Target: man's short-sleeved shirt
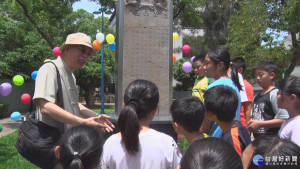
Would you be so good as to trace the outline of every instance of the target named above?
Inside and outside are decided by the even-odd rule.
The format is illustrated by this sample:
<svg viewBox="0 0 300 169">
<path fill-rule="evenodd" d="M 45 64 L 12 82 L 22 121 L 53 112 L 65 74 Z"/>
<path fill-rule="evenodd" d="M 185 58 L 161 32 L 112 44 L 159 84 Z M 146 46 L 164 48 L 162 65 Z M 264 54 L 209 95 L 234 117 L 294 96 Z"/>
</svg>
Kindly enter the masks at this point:
<svg viewBox="0 0 300 169">
<path fill-rule="evenodd" d="M 275 88 L 270 91 L 262 95 L 261 93 L 258 94 L 254 97 L 253 102 L 253 106 L 251 112 L 251 116 L 253 120 L 264 121 L 275 119 L 286 119 L 289 117 L 288 112 L 284 109 L 279 109 L 278 106 L 277 101 L 277 97 L 276 99 L 278 89 Z M 270 134 L 277 135 L 279 128 L 274 128 L 260 127 L 256 133 L 259 134 Z"/>
<path fill-rule="evenodd" d="M 79 117 L 79 107 L 78 105 L 79 91 L 76 85 L 76 80 L 74 75 L 68 65 L 64 61 L 61 57 L 56 58 L 58 59 L 52 61 L 58 68 L 60 74 L 62 86 L 63 95 L 64 109 L 69 112 Z M 54 65 L 50 63 L 46 63 L 39 69 L 35 84 L 35 88 L 33 100 L 35 102 L 36 99 L 42 98 L 52 103 L 56 103 L 57 93 L 56 95 L 58 89 L 57 78 L 56 70 Z M 41 114 L 38 105 L 37 108 L 37 119 L 51 126 L 60 127 L 61 124 L 45 115 Z M 66 128 L 66 126 L 63 127 Z"/>
</svg>

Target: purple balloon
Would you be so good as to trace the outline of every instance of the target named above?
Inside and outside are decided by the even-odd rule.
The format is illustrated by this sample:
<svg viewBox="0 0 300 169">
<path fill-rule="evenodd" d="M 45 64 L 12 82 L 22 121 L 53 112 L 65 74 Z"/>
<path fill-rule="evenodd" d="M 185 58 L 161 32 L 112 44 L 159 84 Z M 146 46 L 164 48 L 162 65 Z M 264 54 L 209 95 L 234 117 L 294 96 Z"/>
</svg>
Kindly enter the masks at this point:
<svg viewBox="0 0 300 169">
<path fill-rule="evenodd" d="M 192 69 L 192 64 L 191 63 L 187 61 L 188 62 L 184 62 L 182 66 L 182 68 L 185 73 L 189 73 Z"/>
<path fill-rule="evenodd" d="M 11 93 L 12 89 L 12 87 L 10 83 L 6 82 L 4 83 L 2 83 L 1 86 L 2 90 L 1 88 L 1 95 L 3 96 L 7 96 Z"/>
<path fill-rule="evenodd" d="M 197 56 L 192 56 L 191 59 L 191 63 L 193 63 L 193 59 Z"/>
</svg>

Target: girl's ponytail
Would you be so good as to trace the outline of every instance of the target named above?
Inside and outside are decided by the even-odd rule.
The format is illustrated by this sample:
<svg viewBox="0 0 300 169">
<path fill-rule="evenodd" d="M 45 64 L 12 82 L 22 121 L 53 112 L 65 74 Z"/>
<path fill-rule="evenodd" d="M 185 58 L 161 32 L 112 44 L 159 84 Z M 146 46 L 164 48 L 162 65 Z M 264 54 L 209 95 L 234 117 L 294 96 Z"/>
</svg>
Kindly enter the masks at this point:
<svg viewBox="0 0 300 169">
<path fill-rule="evenodd" d="M 234 64 L 231 64 L 231 78 L 234 83 L 237 87 L 240 92 L 242 89 L 242 87 L 239 81 L 239 78 L 237 69 Z"/>
<path fill-rule="evenodd" d="M 126 149 L 130 155 L 134 155 L 135 153 L 139 151 L 139 135 L 140 127 L 136 111 L 138 109 L 139 105 L 140 104 L 136 101 L 131 101 L 130 103 L 123 108 L 119 116 L 118 121 L 118 126 L 122 136 L 122 140 L 124 144 Z"/>
<path fill-rule="evenodd" d="M 159 94 L 157 86 L 153 83 L 149 81 L 140 79 L 134 81 L 129 84 L 125 91 L 124 98 L 124 107 L 121 111 L 119 115 L 118 122 L 118 126 L 122 136 L 122 140 L 129 155 L 135 155 L 135 153 L 139 151 L 139 134 L 141 129 L 140 125 L 140 121 L 147 119 L 149 114 L 157 108 L 159 100 Z"/>
</svg>

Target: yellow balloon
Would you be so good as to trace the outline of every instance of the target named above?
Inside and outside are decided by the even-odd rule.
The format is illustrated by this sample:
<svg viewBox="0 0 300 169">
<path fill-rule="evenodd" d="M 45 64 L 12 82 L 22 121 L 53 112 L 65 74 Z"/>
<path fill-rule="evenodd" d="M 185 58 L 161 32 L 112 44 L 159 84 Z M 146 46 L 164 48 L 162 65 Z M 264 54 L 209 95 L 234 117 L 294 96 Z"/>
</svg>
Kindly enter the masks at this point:
<svg viewBox="0 0 300 169">
<path fill-rule="evenodd" d="M 110 34 L 109 33 L 106 37 L 106 40 L 108 44 L 113 44 L 115 40 L 115 39 L 114 35 Z"/>
<path fill-rule="evenodd" d="M 178 40 L 179 36 L 177 32 L 174 32 L 173 35 L 173 40 L 174 42 Z"/>
<path fill-rule="evenodd" d="M 44 59 L 44 63 L 51 61 L 50 59 L 46 59 L 45 61 Z"/>
</svg>

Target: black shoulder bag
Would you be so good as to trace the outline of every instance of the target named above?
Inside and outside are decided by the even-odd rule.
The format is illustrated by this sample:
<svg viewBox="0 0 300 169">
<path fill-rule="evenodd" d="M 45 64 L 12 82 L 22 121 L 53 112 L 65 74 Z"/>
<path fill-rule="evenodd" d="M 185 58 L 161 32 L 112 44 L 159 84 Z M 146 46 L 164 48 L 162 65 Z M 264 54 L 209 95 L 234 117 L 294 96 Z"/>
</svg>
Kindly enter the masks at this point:
<svg viewBox="0 0 300 169">
<path fill-rule="evenodd" d="M 54 154 L 54 150 L 61 135 L 59 128 L 53 127 L 46 124 L 36 119 L 35 118 L 35 113 L 31 109 L 32 105 L 30 107 L 30 114 L 24 119 L 20 128 L 19 135 L 16 144 L 16 148 L 21 155 L 32 163 L 39 167 L 47 169 L 53 169 L 56 163 L 56 159 Z M 57 105 L 64 108 L 63 99 L 62 88 L 60 76 L 58 69 L 55 64 L 52 62 L 50 63 L 54 64 L 56 69 L 57 75 L 58 88 L 57 95 Z M 32 99 L 30 103 L 32 104 Z M 49 63 L 51 62 L 46 62 Z"/>
</svg>

